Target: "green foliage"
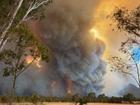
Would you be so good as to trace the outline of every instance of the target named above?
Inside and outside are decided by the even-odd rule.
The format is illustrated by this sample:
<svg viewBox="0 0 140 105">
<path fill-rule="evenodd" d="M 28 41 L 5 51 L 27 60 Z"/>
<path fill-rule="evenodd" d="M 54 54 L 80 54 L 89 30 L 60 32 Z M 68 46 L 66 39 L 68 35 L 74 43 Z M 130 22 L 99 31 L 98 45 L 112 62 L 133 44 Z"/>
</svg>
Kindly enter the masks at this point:
<svg viewBox="0 0 140 105">
<path fill-rule="evenodd" d="M 35 38 L 33 34 L 28 30 L 27 26 L 23 25 L 18 26 L 20 27 L 12 28 L 11 31 L 13 36 L 9 38 L 8 43 L 7 41 L 6 46 L 0 53 L 0 62 L 3 66 L 2 71 L 3 69 L 3 76 L 5 77 L 12 76 L 13 78 L 13 91 L 15 91 L 16 80 L 18 76 L 30 67 L 32 63 L 36 61 L 39 58 L 44 61 L 48 61 L 48 48 L 42 44 L 39 40 Z M 30 56 L 31 57 L 32 57 L 31 61 L 28 63 L 27 64 L 26 58 Z M 13 94 L 14 94 L 14 92 L 10 92 Z"/>
<path fill-rule="evenodd" d="M 129 93 L 125 95 L 124 94 L 123 98 L 125 101 L 129 101 L 130 102 L 136 99 L 135 96 Z"/>
<path fill-rule="evenodd" d="M 19 21 L 23 18 L 27 11 L 29 7 L 30 2 L 34 0 L 24 0 L 24 1 L 20 9 L 19 10 L 19 11 L 15 19 L 16 20 L 14 24 L 14 25 L 18 24 Z"/>
<path fill-rule="evenodd" d="M 4 48 L 0 52 L 0 64 L 2 64 L 3 76 L 5 77 L 12 76 L 13 78 L 13 89 L 15 89 L 16 80 L 19 75 L 23 72 L 28 69 L 28 68 L 33 62 L 39 58 L 44 61 L 48 61 L 48 51 L 47 47 L 43 45 L 43 43 L 37 39 L 36 38 L 24 23 L 23 21 L 24 15 L 27 18 L 31 16 L 32 18 L 32 20 L 38 18 L 43 18 L 42 13 L 43 15 L 42 8 L 42 3 L 40 6 L 36 6 L 38 5 L 44 1 L 45 0 L 23 0 L 23 2 L 19 0 L 1 0 L 0 3 L 0 15 L 1 13 L 0 22 L 0 40 L 0 47 Z M 31 62 L 27 63 L 26 60 L 26 59 L 29 55 L 30 56 L 34 59 L 31 59 Z M 32 8 L 36 8 L 32 10 L 28 13 L 28 10 Z M 46 2 L 47 4 L 51 2 Z"/>
<path fill-rule="evenodd" d="M 79 102 L 79 101 L 81 97 L 79 94 L 76 94 L 72 96 L 72 101 L 75 102 Z"/>
<path fill-rule="evenodd" d="M 31 102 L 35 104 L 36 103 L 38 102 L 39 98 L 40 97 L 36 94 L 33 94 L 31 97 Z"/>
<path fill-rule="evenodd" d="M 6 28 L 8 26 L 12 19 L 11 17 L 12 17 L 18 5 L 18 2 L 21 0 L 1 0 L 0 3 L 0 15 L 1 13 L 0 20 L 0 33 L 2 33 Z M 9 27 L 8 31 L 10 34 L 10 30 L 9 30 L 10 29 L 14 27 L 16 27 L 20 24 L 23 24 L 25 21 L 23 19 L 30 7 L 31 9 L 31 6 L 35 6 L 32 4 L 40 3 L 44 1 L 45 0 L 24 0 L 19 9 L 15 17 L 14 17 L 11 25 L 10 28 Z M 31 19 L 29 20 L 41 19 L 45 17 L 44 14 L 44 10 L 43 10 L 44 5 L 46 6 L 47 3 L 47 5 L 49 4 L 53 1 L 51 0 L 50 0 L 46 3 L 45 3 L 37 8 L 36 8 L 32 11 L 30 11 L 26 18 L 29 18 L 26 20 Z"/>
<path fill-rule="evenodd" d="M 3 71 L 4 69 L 3 76 L 6 77 L 10 75 L 10 72 L 8 68 L 4 68 Z"/>
<path fill-rule="evenodd" d="M 11 14 L 10 13 L 14 8 L 16 0 L 0 0 L 0 15 L 1 13 L 0 20 L 0 26 L 1 24 L 0 28 L 1 30 L 1 26 L 2 26 L 6 23 L 7 23 L 8 20 Z M 8 8 L 7 9 L 7 7 L 8 7 Z"/>
<path fill-rule="evenodd" d="M 87 104 L 87 101 L 81 98 L 79 101 L 79 105 L 82 105 Z"/>
<path fill-rule="evenodd" d="M 44 60 L 48 61 L 48 50 L 47 46 L 45 46 L 42 42 L 35 38 L 35 36 L 31 33 L 33 32 L 29 32 L 31 31 L 26 27 L 28 26 L 23 25 L 17 28 L 15 28 L 12 30 L 13 34 L 16 34 L 21 36 L 21 39 L 22 43 L 21 41 L 19 45 L 21 48 L 21 46 L 25 48 L 25 47 L 30 48 L 28 47 L 33 47 L 29 50 L 31 55 L 33 56 L 35 48 L 37 49 L 37 52 L 38 50 L 43 61 Z"/>
</svg>

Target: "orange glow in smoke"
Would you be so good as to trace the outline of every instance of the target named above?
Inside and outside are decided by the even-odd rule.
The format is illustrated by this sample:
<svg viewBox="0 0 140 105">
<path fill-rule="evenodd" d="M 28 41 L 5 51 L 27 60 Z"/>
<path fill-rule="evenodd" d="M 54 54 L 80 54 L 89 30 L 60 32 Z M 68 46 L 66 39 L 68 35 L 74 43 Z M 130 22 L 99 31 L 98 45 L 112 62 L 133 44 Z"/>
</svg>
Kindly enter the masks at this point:
<svg viewBox="0 0 140 105">
<path fill-rule="evenodd" d="M 89 30 L 90 35 L 92 35 L 95 39 L 99 39 L 105 42 L 105 41 L 104 37 L 100 34 L 97 28 L 94 27 Z"/>
<path fill-rule="evenodd" d="M 34 60 L 34 58 L 32 56 L 28 56 L 26 57 L 26 62 L 28 64 L 32 63 L 35 64 L 38 68 L 41 68 L 43 66 L 40 64 L 41 58 L 39 57 Z M 34 60 L 34 61 L 33 60 Z"/>
<path fill-rule="evenodd" d="M 36 66 L 39 68 L 43 67 L 42 66 L 40 63 L 41 59 L 39 56 L 35 61 Z"/>
<path fill-rule="evenodd" d="M 67 91 L 68 94 L 72 94 L 72 91 L 70 90 Z"/>
<path fill-rule="evenodd" d="M 71 92 L 72 88 L 72 81 L 68 79 L 66 80 L 67 86 L 67 92 L 68 94 L 72 94 L 72 90 Z"/>
<path fill-rule="evenodd" d="M 92 36 L 93 34 L 95 38 L 100 38 L 100 35 L 98 31 L 94 28 L 93 27 L 90 31 L 90 33 Z"/>
<path fill-rule="evenodd" d="M 33 61 L 33 57 L 31 56 L 27 56 L 26 59 L 26 63 L 29 64 Z"/>
</svg>

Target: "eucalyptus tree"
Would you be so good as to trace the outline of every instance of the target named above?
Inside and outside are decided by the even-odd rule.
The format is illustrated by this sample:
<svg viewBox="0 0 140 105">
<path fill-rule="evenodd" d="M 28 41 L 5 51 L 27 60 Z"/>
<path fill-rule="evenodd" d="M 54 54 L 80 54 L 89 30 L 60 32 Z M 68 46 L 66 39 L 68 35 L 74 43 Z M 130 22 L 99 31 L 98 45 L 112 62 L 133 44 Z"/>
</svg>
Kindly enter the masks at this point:
<svg viewBox="0 0 140 105">
<path fill-rule="evenodd" d="M 1 12 L 0 21 L 0 62 L 2 67 L 1 68 L 3 72 L 3 76 L 5 77 L 10 76 L 13 78 L 12 84 L 12 88 L 11 92 L 14 96 L 16 85 L 16 81 L 19 76 L 26 70 L 30 67 L 32 63 L 33 63 L 38 59 L 44 60 L 48 60 L 48 51 L 47 47 L 42 44 L 41 41 L 37 40 L 34 36 L 28 29 L 26 24 L 24 24 L 30 20 L 41 19 L 43 16 L 43 6 L 45 6 L 52 2 L 50 1 L 52 0 L 0 0 L 0 14 Z M 29 55 L 30 56 L 32 57 L 31 61 L 27 63 L 26 60 L 26 59 Z"/>
<path fill-rule="evenodd" d="M 111 70 L 113 71 L 117 71 L 130 76 L 134 79 L 138 87 L 140 87 L 140 66 L 139 68 L 140 62 L 140 28 L 140 4 L 138 7 L 133 10 L 129 10 L 125 8 L 116 8 L 116 10 L 111 14 L 113 15 L 109 16 L 114 22 L 117 29 L 118 30 L 125 33 L 126 37 L 126 39 L 125 41 L 121 43 L 121 47 L 120 47 L 119 51 L 124 54 L 125 57 L 122 58 L 117 56 L 110 57 L 109 61 L 111 65 Z"/>
<path fill-rule="evenodd" d="M 11 76 L 13 80 L 12 83 L 12 91 L 11 91 L 14 96 L 16 85 L 16 81 L 19 76 L 30 67 L 32 63 L 39 59 L 43 60 L 48 61 L 48 51 L 47 47 L 43 45 L 40 41 L 35 38 L 32 33 L 28 30 L 26 26 L 23 25 L 19 27 L 10 31 L 14 33 L 11 33 L 12 35 L 14 34 L 14 36 L 8 39 L 8 41 L 5 46 L 6 46 L 0 53 L 0 62 L 2 66 L 3 76 L 6 77 Z M 31 58 L 29 62 L 26 61 L 26 60 L 29 55 Z"/>
<path fill-rule="evenodd" d="M 1 0 L 0 3 L 0 11 L 1 15 L 0 20 L 0 51 L 4 50 L 3 49 L 3 48 L 7 42 L 8 38 L 11 37 L 9 33 L 10 33 L 10 29 L 14 27 L 17 27 L 24 22 L 31 19 L 36 18 L 37 14 L 39 14 L 38 16 L 42 15 L 40 13 L 44 10 L 37 11 L 44 5 L 50 4 L 51 0 Z"/>
<path fill-rule="evenodd" d="M 114 20 L 116 27 L 119 31 L 123 31 L 127 33 L 128 36 L 137 37 L 139 38 L 140 36 L 140 4 L 138 7 L 133 10 L 129 10 L 125 8 L 116 8 L 112 15 L 110 16 L 108 17 L 110 17 Z"/>
</svg>

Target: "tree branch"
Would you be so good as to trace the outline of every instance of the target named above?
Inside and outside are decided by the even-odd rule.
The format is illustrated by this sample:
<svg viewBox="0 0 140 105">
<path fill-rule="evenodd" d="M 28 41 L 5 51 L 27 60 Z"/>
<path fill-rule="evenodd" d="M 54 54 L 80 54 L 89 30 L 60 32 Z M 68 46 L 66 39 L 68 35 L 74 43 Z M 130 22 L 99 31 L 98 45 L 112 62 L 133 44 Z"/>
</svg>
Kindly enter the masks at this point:
<svg viewBox="0 0 140 105">
<path fill-rule="evenodd" d="M 38 57 L 35 57 L 29 64 L 20 71 L 17 75 L 17 77 L 22 73 L 27 70 L 36 59 Z"/>
<path fill-rule="evenodd" d="M 37 2 L 34 3 L 34 1 L 30 3 L 30 5 L 26 13 L 22 19 L 19 23 L 18 25 L 22 23 L 24 21 L 26 21 L 30 19 L 30 16 L 28 19 L 28 15 L 33 11 L 37 9 L 41 6 L 46 3 L 49 3 L 51 1 L 49 0 L 44 0 L 40 2 L 35 1 Z"/>
<path fill-rule="evenodd" d="M 122 73 L 130 75 L 135 81 L 139 87 L 140 87 L 140 86 L 139 82 L 133 74 L 128 72 L 122 71 L 121 70 Z"/>
<path fill-rule="evenodd" d="M 138 81 L 139 87 L 140 85 L 140 74 L 138 65 L 132 55 L 130 54 L 131 57 L 136 67 L 136 69 Z"/>
<path fill-rule="evenodd" d="M 8 36 L 6 35 L 9 30 L 11 27 L 18 12 L 20 8 L 21 7 L 24 0 L 20 0 L 17 7 L 16 8 L 10 20 L 9 21 L 9 22 L 7 26 L 3 32 L 2 32 L 0 40 L 0 50 L 1 52 L 5 43 L 5 39 L 8 39 L 6 37 Z"/>
<path fill-rule="evenodd" d="M 140 37 L 140 34 L 132 30 L 131 30 L 133 34 L 134 34 L 139 37 Z"/>
</svg>

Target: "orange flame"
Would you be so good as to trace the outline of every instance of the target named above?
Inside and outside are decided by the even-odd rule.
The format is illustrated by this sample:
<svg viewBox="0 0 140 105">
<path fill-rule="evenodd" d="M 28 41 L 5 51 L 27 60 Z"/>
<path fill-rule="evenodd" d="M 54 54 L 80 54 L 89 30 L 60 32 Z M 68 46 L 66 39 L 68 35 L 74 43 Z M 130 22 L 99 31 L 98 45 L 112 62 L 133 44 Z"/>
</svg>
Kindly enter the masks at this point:
<svg viewBox="0 0 140 105">
<path fill-rule="evenodd" d="M 43 66 L 40 64 L 41 58 L 39 57 L 34 60 L 34 58 L 32 56 L 28 56 L 26 57 L 26 62 L 28 64 L 32 63 L 35 64 L 38 68 L 41 68 Z M 34 61 L 33 60 L 34 60 Z"/>
<path fill-rule="evenodd" d="M 31 56 L 27 56 L 26 59 L 26 63 L 29 64 L 33 61 L 33 57 Z"/>
</svg>

